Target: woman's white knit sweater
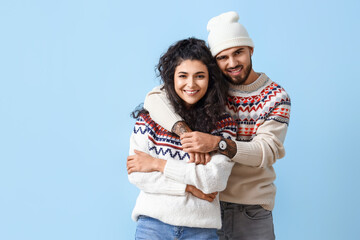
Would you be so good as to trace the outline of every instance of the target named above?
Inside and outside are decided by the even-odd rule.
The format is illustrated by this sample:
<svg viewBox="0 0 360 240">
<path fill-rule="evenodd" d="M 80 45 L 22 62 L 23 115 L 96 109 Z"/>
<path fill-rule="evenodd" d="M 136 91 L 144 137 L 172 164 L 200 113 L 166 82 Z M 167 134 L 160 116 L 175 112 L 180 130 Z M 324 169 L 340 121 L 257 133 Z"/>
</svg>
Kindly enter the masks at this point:
<svg viewBox="0 0 360 240">
<path fill-rule="evenodd" d="M 180 140 L 178 136 L 166 130 L 152 120 L 148 114 L 141 114 L 136 123 L 130 139 L 130 155 L 134 155 L 134 149 L 147 153 L 154 157 L 167 160 L 164 173 L 158 172 L 152 172 L 148 173 L 136 172 L 129 175 L 129 181 L 135 185 L 141 190 L 131 217 L 136 221 L 139 215 L 145 215 L 154 218 L 170 225 L 205 228 L 221 228 L 221 219 L 218 195 L 213 202 L 200 199 L 185 191 L 186 185 L 192 185 L 206 193 L 219 192 L 225 189 L 234 162 L 230 161 L 226 156 L 219 154 L 213 154 L 210 162 L 205 165 L 196 165 L 193 163 L 187 163 L 189 160 L 189 154 L 183 151 Z M 234 139 L 236 135 L 237 129 L 236 124 L 231 117 L 226 116 L 217 123 L 217 129 L 212 132 L 212 134 Z"/>
</svg>

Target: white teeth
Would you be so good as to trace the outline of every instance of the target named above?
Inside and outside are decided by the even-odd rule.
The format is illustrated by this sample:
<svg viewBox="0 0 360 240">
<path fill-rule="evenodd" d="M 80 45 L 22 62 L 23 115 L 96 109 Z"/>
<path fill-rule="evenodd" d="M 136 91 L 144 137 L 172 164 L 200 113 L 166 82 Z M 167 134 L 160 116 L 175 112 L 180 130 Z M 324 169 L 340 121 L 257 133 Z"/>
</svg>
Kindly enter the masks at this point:
<svg viewBox="0 0 360 240">
<path fill-rule="evenodd" d="M 236 70 L 230 70 L 231 73 L 237 73 L 241 71 L 242 69 L 242 67 L 240 67 Z"/>
<path fill-rule="evenodd" d="M 197 90 L 189 91 L 191 90 L 184 90 L 186 93 L 193 94 L 197 92 Z"/>
</svg>

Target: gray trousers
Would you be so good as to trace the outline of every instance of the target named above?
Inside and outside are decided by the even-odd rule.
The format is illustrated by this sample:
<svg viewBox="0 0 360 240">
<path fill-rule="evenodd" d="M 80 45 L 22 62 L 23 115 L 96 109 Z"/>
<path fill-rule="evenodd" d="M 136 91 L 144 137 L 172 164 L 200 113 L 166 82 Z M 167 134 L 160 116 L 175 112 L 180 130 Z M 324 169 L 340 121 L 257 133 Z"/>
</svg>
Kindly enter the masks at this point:
<svg viewBox="0 0 360 240">
<path fill-rule="evenodd" d="M 221 207 L 222 227 L 217 233 L 220 240 L 274 240 L 275 238 L 273 222 L 272 212 L 263 208 L 259 205 L 245 205 L 225 202 L 221 202 Z"/>
</svg>

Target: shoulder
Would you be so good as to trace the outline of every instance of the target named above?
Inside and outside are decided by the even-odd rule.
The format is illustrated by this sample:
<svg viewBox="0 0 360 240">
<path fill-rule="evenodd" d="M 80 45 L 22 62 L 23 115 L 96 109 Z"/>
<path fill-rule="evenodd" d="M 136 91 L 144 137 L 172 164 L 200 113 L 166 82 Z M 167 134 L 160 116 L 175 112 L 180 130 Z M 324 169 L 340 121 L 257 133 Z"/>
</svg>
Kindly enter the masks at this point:
<svg viewBox="0 0 360 240">
<path fill-rule="evenodd" d="M 273 81 L 271 81 L 270 84 L 265 87 L 262 92 L 263 95 L 266 96 L 271 99 L 275 98 L 277 101 L 286 102 L 291 102 L 290 97 L 286 90 L 279 84 Z"/>
<path fill-rule="evenodd" d="M 159 125 L 151 118 L 149 113 L 147 112 L 145 113 L 140 113 L 136 121 L 135 125 L 140 125 L 144 126 L 149 129 L 154 129 L 158 128 Z"/>
<path fill-rule="evenodd" d="M 263 99 L 266 106 L 264 109 L 268 109 L 265 115 L 266 120 L 274 120 L 281 123 L 285 123 L 288 125 L 289 123 L 291 107 L 291 100 L 289 95 L 285 89 L 281 86 L 275 82 L 271 82 L 264 90 L 264 95 L 265 97 Z"/>
<path fill-rule="evenodd" d="M 176 137 L 178 136 L 168 131 L 160 125 L 157 123 L 151 118 L 149 113 L 140 113 L 136 123 L 136 125 L 141 126 L 139 125 L 144 126 L 144 130 L 150 134 L 151 136 L 155 136 L 160 137 L 158 136 L 167 137 Z"/>
</svg>

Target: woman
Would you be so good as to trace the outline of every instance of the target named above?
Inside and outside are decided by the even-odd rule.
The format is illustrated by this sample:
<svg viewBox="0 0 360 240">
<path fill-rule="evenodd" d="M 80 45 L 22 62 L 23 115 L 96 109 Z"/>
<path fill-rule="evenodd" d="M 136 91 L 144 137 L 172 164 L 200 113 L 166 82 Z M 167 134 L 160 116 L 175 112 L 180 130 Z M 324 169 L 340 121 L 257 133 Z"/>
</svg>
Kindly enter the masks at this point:
<svg viewBox="0 0 360 240">
<path fill-rule="evenodd" d="M 127 162 L 127 168 L 130 182 L 136 185 L 141 190 L 131 217 L 137 222 L 136 239 L 218 239 L 215 230 L 221 228 L 221 221 L 219 201 L 216 192 L 224 190 L 233 165 L 231 161 L 226 156 L 219 154 L 212 154 L 211 161 L 205 165 L 195 165 L 195 163 L 189 163 L 189 154 L 182 151 L 180 139 L 177 135 L 169 132 L 153 121 L 145 109 L 133 112 L 133 117 L 137 118 L 133 133 L 130 140 L 130 155 Z M 209 133 L 226 138 L 232 138 L 236 136 L 236 124 L 229 116 L 224 114 L 224 109 L 226 97 L 226 84 L 222 81 L 221 74 L 211 54 L 204 41 L 193 38 L 189 38 L 178 42 L 169 48 L 167 52 L 161 57 L 157 68 L 167 94 L 173 107 L 193 130 Z"/>
</svg>

